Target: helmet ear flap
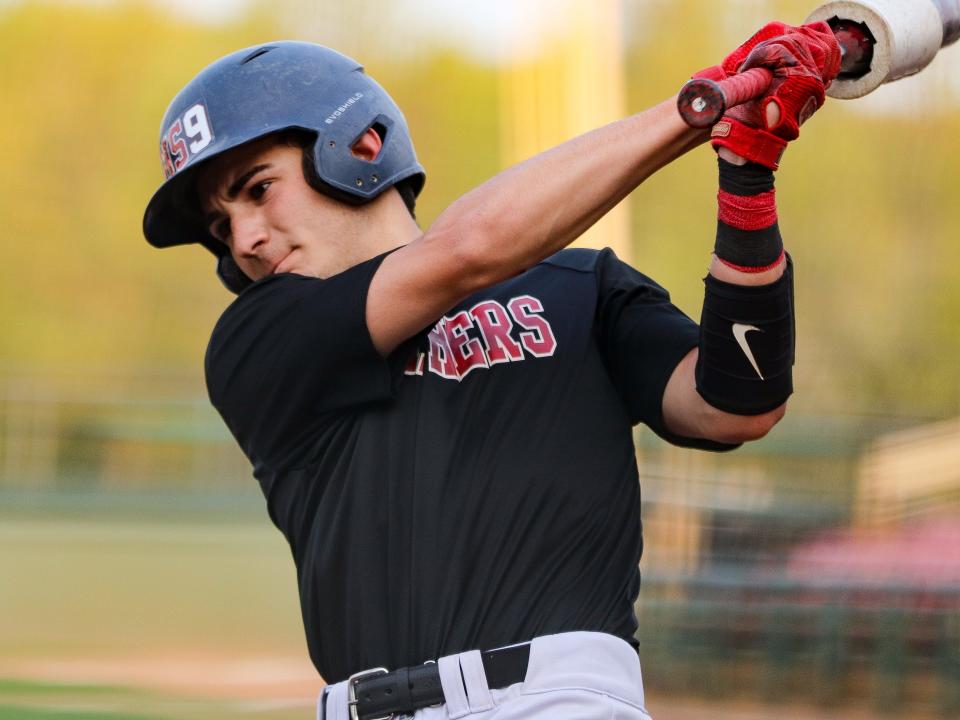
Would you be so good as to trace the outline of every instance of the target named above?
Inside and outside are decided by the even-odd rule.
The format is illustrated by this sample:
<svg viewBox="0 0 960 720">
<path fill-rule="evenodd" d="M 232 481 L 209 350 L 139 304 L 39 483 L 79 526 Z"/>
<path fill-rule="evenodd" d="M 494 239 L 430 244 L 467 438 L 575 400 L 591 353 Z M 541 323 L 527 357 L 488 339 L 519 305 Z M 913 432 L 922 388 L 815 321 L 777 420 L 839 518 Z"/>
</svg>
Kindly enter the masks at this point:
<svg viewBox="0 0 960 720">
<path fill-rule="evenodd" d="M 218 256 L 216 272 L 223 285 L 230 291 L 238 295 L 253 283 L 240 269 L 230 254 L 226 253 Z"/>
</svg>

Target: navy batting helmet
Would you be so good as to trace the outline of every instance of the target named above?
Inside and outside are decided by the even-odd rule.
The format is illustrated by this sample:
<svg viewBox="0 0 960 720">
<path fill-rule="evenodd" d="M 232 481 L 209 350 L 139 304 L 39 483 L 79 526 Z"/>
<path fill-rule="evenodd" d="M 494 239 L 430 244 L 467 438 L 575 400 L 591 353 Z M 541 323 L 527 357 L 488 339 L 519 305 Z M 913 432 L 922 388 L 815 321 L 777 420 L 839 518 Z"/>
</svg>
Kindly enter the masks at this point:
<svg viewBox="0 0 960 720">
<path fill-rule="evenodd" d="M 369 201 L 400 181 L 410 186 L 414 199 L 424 185 L 425 173 L 417 161 L 406 123 L 399 108 L 382 87 L 364 73 L 361 64 L 326 47 L 306 42 L 282 41 L 252 47 L 227 55 L 204 69 L 176 95 L 166 112 L 161 125 L 160 152 L 165 181 L 147 204 L 142 226 L 148 242 L 157 247 L 200 242 L 218 257 L 218 274 L 230 291 L 239 292 L 251 282 L 233 262 L 226 247 L 211 236 L 195 209 L 193 174 L 197 166 L 230 149 L 279 131 L 297 129 L 313 134 L 312 156 L 315 172 L 314 187 L 342 201 L 358 205 Z M 351 146 L 371 127 L 379 133 L 384 144 L 372 163 L 355 157 Z"/>
</svg>

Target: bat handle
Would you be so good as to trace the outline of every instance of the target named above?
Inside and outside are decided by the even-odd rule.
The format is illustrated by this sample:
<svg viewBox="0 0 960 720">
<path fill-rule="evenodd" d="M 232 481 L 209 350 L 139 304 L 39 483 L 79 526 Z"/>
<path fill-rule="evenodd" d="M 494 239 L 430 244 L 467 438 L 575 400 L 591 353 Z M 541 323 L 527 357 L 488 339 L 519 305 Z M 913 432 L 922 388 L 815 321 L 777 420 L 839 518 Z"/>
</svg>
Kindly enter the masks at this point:
<svg viewBox="0 0 960 720">
<path fill-rule="evenodd" d="M 690 126 L 696 128 L 705 128 L 713 126 L 722 118 L 727 109 L 762 96 L 772 81 L 772 74 L 767 68 L 757 67 L 732 76 L 718 82 L 704 78 L 693 79 L 685 84 L 678 97 L 678 109 L 685 122 Z"/>
</svg>

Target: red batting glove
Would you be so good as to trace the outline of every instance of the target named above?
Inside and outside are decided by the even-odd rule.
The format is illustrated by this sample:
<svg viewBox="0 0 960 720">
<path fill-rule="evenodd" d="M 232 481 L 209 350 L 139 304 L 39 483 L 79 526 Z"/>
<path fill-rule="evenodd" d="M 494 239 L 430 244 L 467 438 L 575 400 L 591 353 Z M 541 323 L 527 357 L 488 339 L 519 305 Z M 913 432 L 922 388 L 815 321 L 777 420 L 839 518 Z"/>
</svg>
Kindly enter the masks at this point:
<svg viewBox="0 0 960 720">
<path fill-rule="evenodd" d="M 828 25 L 822 21 L 796 28 L 776 21 L 765 26 L 747 42 L 726 58 L 721 65 L 698 73 L 696 77 L 709 77 L 716 80 L 756 67 L 766 67 L 773 72 L 773 80 L 765 95 L 761 98 L 731 109 L 712 131 L 713 148 L 726 147 L 739 156 L 776 170 L 788 142 L 799 137 L 799 127 L 824 104 L 826 89 L 839 72 L 841 57 L 839 44 Z M 780 118 L 776 125 L 768 127 L 766 120 L 766 108 L 772 101 L 780 109 Z"/>
</svg>

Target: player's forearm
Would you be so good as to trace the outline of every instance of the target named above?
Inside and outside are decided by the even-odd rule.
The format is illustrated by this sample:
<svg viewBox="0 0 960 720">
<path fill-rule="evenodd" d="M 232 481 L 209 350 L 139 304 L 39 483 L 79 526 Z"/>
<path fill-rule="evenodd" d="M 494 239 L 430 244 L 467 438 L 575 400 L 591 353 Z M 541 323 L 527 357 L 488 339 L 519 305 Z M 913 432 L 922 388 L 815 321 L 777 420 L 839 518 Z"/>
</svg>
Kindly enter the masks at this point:
<svg viewBox="0 0 960 720">
<path fill-rule="evenodd" d="M 791 392 L 794 336 L 792 282 L 777 217 L 774 175 L 772 169 L 726 157 L 719 161 L 718 217 L 715 250 L 705 287 L 700 343 L 694 374 L 697 393 L 686 415 L 712 439 L 733 437 L 740 441 L 761 437 L 783 415 L 784 403 Z"/>
<path fill-rule="evenodd" d="M 689 129 L 678 116 L 674 98 L 646 111 L 582 135 L 504 171 L 454 202 L 437 220 L 428 233 L 457 238 L 457 252 L 474 273 L 477 286 L 486 286 L 519 272 L 569 244 L 657 170 L 708 139 L 705 131 Z"/>
</svg>

